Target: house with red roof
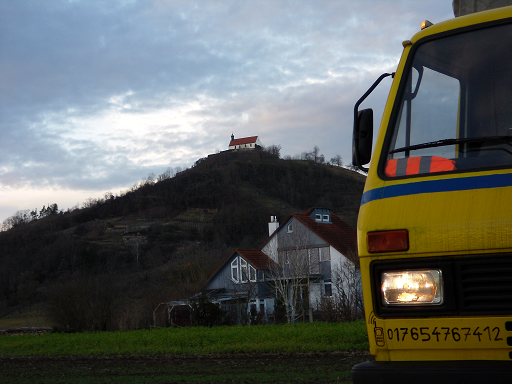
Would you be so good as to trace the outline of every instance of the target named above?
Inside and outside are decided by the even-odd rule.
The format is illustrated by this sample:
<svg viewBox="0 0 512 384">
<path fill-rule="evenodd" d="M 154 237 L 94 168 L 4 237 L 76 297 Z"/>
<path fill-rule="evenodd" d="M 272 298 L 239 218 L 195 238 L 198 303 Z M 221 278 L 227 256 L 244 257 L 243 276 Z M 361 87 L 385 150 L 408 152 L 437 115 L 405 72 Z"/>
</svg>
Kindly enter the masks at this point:
<svg viewBox="0 0 512 384">
<path fill-rule="evenodd" d="M 271 217 L 269 225 L 269 237 L 258 250 L 235 250 L 208 280 L 201 291 L 213 302 L 217 302 L 224 310 L 237 310 L 253 315 L 257 312 L 262 320 L 271 321 L 275 316 L 276 299 L 279 295 L 284 306 L 288 322 L 305 321 L 313 321 L 321 315 L 320 304 L 323 298 L 342 297 L 353 300 L 347 295 L 360 295 L 360 281 L 350 281 L 350 277 L 358 276 L 359 266 L 357 251 L 356 232 L 328 209 L 312 208 L 303 214 L 291 214 L 280 226 L 275 216 Z"/>
<path fill-rule="evenodd" d="M 259 250 L 235 250 L 210 277 L 201 290 L 201 294 L 206 294 L 209 300 L 218 304 L 242 324 L 246 323 L 250 314 L 258 314 L 261 319 L 268 314 L 273 313 L 273 300 L 274 295 L 268 282 L 270 277 L 268 269 L 275 264 L 268 256 Z"/>
<path fill-rule="evenodd" d="M 190 299 L 160 304 L 154 312 L 156 327 L 156 313 L 162 307 L 167 310 L 168 323 L 184 326 L 190 324 L 191 309 L 195 301 L 202 297 L 221 308 L 232 321 L 245 324 L 255 319 L 263 323 L 276 321 L 278 315 L 282 316 L 281 321 L 296 322 L 311 322 L 325 317 L 323 302 L 336 305 L 344 311 L 355 313 L 362 311 L 362 295 L 357 248 L 356 231 L 346 224 L 329 209 L 319 208 L 311 208 L 303 214 L 291 214 L 279 225 L 276 216 L 272 216 L 268 225 L 269 237 L 258 250 L 236 250 L 223 261 L 216 271 L 212 274 L 198 294 Z"/>
<path fill-rule="evenodd" d="M 313 321 L 315 312 L 320 314 L 320 304 L 324 298 L 338 300 L 342 299 L 354 306 L 351 310 L 362 310 L 362 301 L 356 231 L 344 222 L 329 209 L 319 208 L 311 208 L 303 214 L 292 214 L 274 231 L 259 249 L 271 258 L 281 269 L 272 273 L 272 277 L 276 282 L 276 292 L 284 296 L 289 302 L 287 306 L 289 321 L 296 322 L 301 315 L 303 321 Z M 302 301 L 302 308 L 294 308 L 295 301 Z"/>
<path fill-rule="evenodd" d="M 234 135 L 232 134 L 231 136 L 231 140 L 229 144 L 229 150 L 253 149 L 255 149 L 258 147 L 262 147 L 262 145 L 258 137 L 259 136 L 254 136 L 242 138 L 235 139 Z"/>
</svg>

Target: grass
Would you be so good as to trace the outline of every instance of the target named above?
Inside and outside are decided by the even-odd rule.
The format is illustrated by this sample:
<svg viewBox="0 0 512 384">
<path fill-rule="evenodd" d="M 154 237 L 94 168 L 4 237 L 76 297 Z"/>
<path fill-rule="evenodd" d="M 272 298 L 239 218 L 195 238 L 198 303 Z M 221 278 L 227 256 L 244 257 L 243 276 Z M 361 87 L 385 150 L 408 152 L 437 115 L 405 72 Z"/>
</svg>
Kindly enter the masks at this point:
<svg viewBox="0 0 512 384">
<path fill-rule="evenodd" d="M 130 356 L 181 355 L 195 356 L 200 355 L 245 354 L 308 353 L 320 353 L 340 351 L 363 351 L 369 349 L 364 320 L 347 323 L 316 323 L 289 325 L 243 326 L 207 328 L 202 327 L 172 328 L 119 332 L 103 332 L 67 334 L 55 334 L 3 336 L 0 340 L 0 357 L 29 356 L 51 357 L 68 356 Z"/>
<path fill-rule="evenodd" d="M 112 383 L 135 384 L 164 384 L 181 383 L 185 384 L 232 383 L 258 384 L 289 383 L 314 384 L 330 383 L 351 384 L 350 373 L 352 366 L 369 359 L 365 322 L 358 322 L 333 324 L 317 323 L 291 325 L 202 328 L 196 327 L 176 329 L 172 328 L 118 332 L 0 336 L 0 376 L 2 384 Z"/>
</svg>

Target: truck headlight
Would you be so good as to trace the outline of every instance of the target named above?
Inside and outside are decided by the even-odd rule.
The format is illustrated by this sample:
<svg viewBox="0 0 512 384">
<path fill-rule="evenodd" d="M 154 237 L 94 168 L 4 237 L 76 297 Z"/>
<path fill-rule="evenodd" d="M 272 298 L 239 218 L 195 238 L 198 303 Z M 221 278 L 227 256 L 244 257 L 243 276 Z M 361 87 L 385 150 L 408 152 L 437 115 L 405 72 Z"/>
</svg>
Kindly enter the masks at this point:
<svg viewBox="0 0 512 384">
<path fill-rule="evenodd" d="M 443 282 L 441 270 L 434 269 L 432 270 L 413 270 L 386 272 L 381 273 L 381 288 L 384 305 L 418 305 L 433 304 L 438 305 L 443 303 Z"/>
</svg>

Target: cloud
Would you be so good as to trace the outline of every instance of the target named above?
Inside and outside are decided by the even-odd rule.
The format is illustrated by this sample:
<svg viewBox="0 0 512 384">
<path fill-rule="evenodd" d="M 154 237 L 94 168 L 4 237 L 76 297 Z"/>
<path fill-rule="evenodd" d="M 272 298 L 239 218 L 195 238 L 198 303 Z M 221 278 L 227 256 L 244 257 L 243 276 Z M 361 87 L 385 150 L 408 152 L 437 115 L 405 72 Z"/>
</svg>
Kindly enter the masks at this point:
<svg viewBox="0 0 512 384">
<path fill-rule="evenodd" d="M 36 191 L 51 188 L 62 193 L 62 199 L 72 191 L 101 191 L 130 186 L 150 172 L 163 172 L 167 167 L 188 166 L 199 158 L 226 148 L 232 131 L 237 137 L 259 135 L 264 144 L 281 144 L 284 154 L 294 155 L 318 145 L 328 159 L 338 153 L 349 163 L 353 104 L 382 72 L 395 70 L 402 49 L 401 41 L 412 37 L 425 17 L 435 22 L 452 17 L 451 4 L 443 0 L 419 2 L 383 0 L 343 1 L 234 0 L 110 1 L 75 1 L 57 0 L 42 2 L 0 0 L 0 167 L 0 189 Z M 377 111 L 382 110 L 389 85 L 384 85 L 368 100 Z"/>
</svg>

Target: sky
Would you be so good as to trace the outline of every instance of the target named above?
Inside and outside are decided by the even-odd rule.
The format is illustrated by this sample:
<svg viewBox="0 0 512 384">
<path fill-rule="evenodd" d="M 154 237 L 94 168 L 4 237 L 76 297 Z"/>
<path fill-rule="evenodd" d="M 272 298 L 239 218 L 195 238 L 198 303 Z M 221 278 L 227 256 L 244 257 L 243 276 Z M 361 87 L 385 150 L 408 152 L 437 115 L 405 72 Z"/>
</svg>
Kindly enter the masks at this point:
<svg viewBox="0 0 512 384">
<path fill-rule="evenodd" d="M 158 176 L 168 168 L 191 167 L 196 160 L 227 149 L 231 134 L 237 137 L 258 136 L 263 145 L 281 145 L 281 156 L 294 156 L 317 147 L 327 160 L 339 154 L 345 164 L 351 163 L 351 145 L 353 106 L 380 74 L 395 71 L 403 48 L 401 43 L 419 31 L 421 22 L 426 19 L 434 23 L 453 18 L 452 0 L 200 0 L 103 0 L 0 0 L 0 223 L 20 210 L 40 208 L 56 202 L 62 210 L 82 204 L 88 198 L 98 198 L 108 191 L 118 195 L 152 173 Z M 377 128 L 392 80 L 385 79 L 362 106 L 374 108 Z"/>
</svg>

